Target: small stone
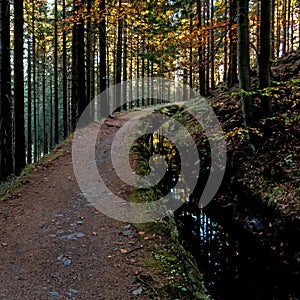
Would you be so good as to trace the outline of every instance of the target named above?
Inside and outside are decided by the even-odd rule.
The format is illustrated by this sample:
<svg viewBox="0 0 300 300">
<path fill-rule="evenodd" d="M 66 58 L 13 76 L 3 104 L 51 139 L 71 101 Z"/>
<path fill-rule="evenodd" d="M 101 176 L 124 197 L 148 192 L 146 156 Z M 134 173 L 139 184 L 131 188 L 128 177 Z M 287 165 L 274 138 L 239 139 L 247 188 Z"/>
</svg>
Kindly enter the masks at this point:
<svg viewBox="0 0 300 300">
<path fill-rule="evenodd" d="M 59 293 L 55 291 L 51 292 L 50 291 L 50 296 L 53 297 L 58 297 L 59 295 Z"/>
<path fill-rule="evenodd" d="M 80 293 L 79 292 L 79 291 L 75 289 L 71 288 L 69 289 L 69 293 L 74 294 Z"/>
<path fill-rule="evenodd" d="M 140 289 L 137 289 L 133 291 L 132 292 L 133 295 L 136 296 L 141 295 L 143 293 L 143 289 L 142 288 L 138 288 Z"/>
<path fill-rule="evenodd" d="M 64 233 L 64 230 L 60 229 L 56 231 L 56 235 L 60 235 Z"/>
<path fill-rule="evenodd" d="M 79 233 L 76 233 L 76 237 L 78 238 L 82 238 L 86 235 L 85 234 L 81 232 L 77 232 Z"/>
<path fill-rule="evenodd" d="M 70 258 L 65 258 L 63 261 L 65 267 L 67 267 L 71 265 L 72 263 L 72 259 Z"/>
<path fill-rule="evenodd" d="M 77 238 L 75 234 L 71 234 L 61 237 L 69 241 L 70 240 L 76 240 Z"/>
<path fill-rule="evenodd" d="M 128 237 L 132 236 L 132 231 L 130 230 L 125 230 L 123 233 L 123 235 Z"/>
<path fill-rule="evenodd" d="M 59 276 L 61 274 L 58 272 L 54 272 L 56 273 L 51 274 L 51 278 L 54 278 Z"/>
<path fill-rule="evenodd" d="M 57 261 L 62 261 L 64 257 L 63 253 L 62 256 L 61 254 L 58 258 L 57 256 Z"/>
</svg>

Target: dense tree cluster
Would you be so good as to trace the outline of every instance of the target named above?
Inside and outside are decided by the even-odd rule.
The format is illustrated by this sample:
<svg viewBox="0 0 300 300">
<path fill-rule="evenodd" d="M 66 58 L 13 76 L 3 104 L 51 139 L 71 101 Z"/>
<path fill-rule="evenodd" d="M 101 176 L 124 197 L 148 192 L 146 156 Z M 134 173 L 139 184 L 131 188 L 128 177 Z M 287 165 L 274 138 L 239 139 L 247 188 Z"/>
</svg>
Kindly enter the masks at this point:
<svg viewBox="0 0 300 300">
<path fill-rule="evenodd" d="M 0 125 L 0 182 L 13 173 L 19 174 L 26 164 L 37 161 L 71 132 L 75 128 L 78 118 L 89 102 L 108 87 L 122 81 L 159 76 L 177 80 L 197 90 L 204 96 L 221 83 L 230 88 L 239 83 L 242 96 L 244 119 L 247 126 L 253 122 L 253 104 L 250 95 L 250 72 L 257 70 L 260 90 L 271 85 L 270 63 L 290 52 L 299 49 L 300 32 L 299 28 L 300 10 L 299 0 L 280 1 L 276 0 L 203 0 L 165 1 L 155 0 L 119 1 L 91 0 L 14 0 L 12 6 L 8 0 L 1 0 L 1 17 L 0 76 L 1 80 Z M 128 89 L 117 89 L 115 95 L 107 95 L 107 104 L 119 101 L 121 96 L 131 99 L 132 87 Z M 144 99 L 144 91 L 137 91 L 138 99 L 119 108 L 123 109 L 149 104 L 150 99 Z M 92 116 L 106 115 L 107 105 L 102 106 L 96 101 L 90 112 Z M 261 105 L 262 115 L 270 115 L 272 111 L 270 99 L 265 96 Z M 151 81 L 147 79 L 144 87 L 151 90 Z"/>
</svg>

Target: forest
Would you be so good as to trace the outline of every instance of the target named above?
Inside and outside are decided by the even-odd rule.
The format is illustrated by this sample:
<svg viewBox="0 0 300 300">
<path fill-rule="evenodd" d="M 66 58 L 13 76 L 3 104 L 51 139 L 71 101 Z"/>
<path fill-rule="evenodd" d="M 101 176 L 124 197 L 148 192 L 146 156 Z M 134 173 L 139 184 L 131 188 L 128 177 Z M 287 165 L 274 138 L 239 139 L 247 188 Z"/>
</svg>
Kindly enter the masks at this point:
<svg viewBox="0 0 300 300">
<path fill-rule="evenodd" d="M 210 262 L 214 254 L 203 254 L 199 242 L 214 244 L 202 233 L 208 229 L 210 235 L 216 234 L 220 244 L 240 245 L 232 248 L 236 259 L 244 242 L 258 244 L 267 251 L 266 260 L 259 256 L 262 261 L 269 261 L 270 255 L 276 257 L 276 271 L 289 279 L 280 283 L 270 275 L 270 294 L 255 286 L 261 294 L 250 293 L 247 299 L 291 299 L 299 299 L 299 240 L 300 210 L 299 169 L 300 38 L 300 0 L 164 0 L 112 0 L 0 0 L 0 85 L 0 197 L 22 197 L 15 190 L 34 181 L 23 177 L 29 168 L 39 173 L 48 182 L 48 169 L 58 168 L 57 164 L 50 167 L 44 162 L 52 155 L 59 159 L 70 154 L 71 150 L 61 150 L 73 135 L 81 115 L 88 106 L 90 119 L 96 122 L 109 115 L 107 128 L 122 127 L 124 114 L 140 111 L 147 106 L 157 106 L 160 113 L 173 117 L 183 123 L 197 142 L 198 151 L 202 153 L 205 167 L 210 164 L 206 151 L 205 135 L 181 109 L 179 104 L 161 108 L 163 101 L 154 96 L 155 77 L 177 82 L 183 101 L 193 100 L 195 91 L 210 103 L 222 127 L 227 147 L 227 162 L 224 180 L 213 202 L 204 213 L 197 208 L 191 207 L 192 200 L 187 205 L 191 212 L 179 211 L 176 219 L 180 243 L 199 260 L 210 261 L 197 266 L 205 274 L 200 283 L 186 283 L 189 288 L 176 281 L 164 285 L 176 285 L 174 299 L 210 299 L 204 289 L 195 293 L 195 285 L 204 283 L 215 299 L 236 299 L 227 290 L 219 297 L 211 285 L 221 290 L 227 279 L 210 279 L 219 274 Z M 154 238 L 164 225 L 135 228 L 141 237 L 151 231 L 156 250 L 150 250 L 157 262 L 175 269 L 173 258 L 156 249 L 166 247 Z M 170 299 L 169 290 L 162 288 L 162 298 L 157 297 L 158 286 L 135 270 L 146 294 L 139 291 L 139 286 L 131 293 L 139 299 Z M 226 230 L 233 227 L 238 228 L 233 232 L 247 231 L 247 238 L 235 242 Z M 156 154 L 151 144 L 142 154 L 136 154 L 139 169 L 144 159 Z M 106 94 L 104 102 L 99 99 L 99 95 L 124 82 L 130 83 Z M 121 248 L 122 255 L 141 251 L 143 245 L 127 250 Z M 59 263 L 70 264 L 71 254 L 65 251 Z M 74 181 L 65 168 L 62 172 L 68 182 Z M 123 231 L 131 234 L 135 230 L 125 226 Z M 142 199 L 148 195 L 143 190 L 137 197 Z M 96 229 L 90 229 L 94 238 L 99 234 Z M 142 89 L 137 88 L 134 82 L 143 82 Z M 97 299 L 82 293 L 82 299 Z M 241 281 L 239 293 L 243 292 L 245 282 Z M 194 216 L 198 223 L 195 225 L 188 216 Z M 134 266 L 135 257 L 126 259 Z M 121 195 L 123 186 L 115 180 L 114 185 L 120 186 Z M 51 297 L 58 297 L 55 291 L 50 291 Z M 38 189 L 29 187 L 34 196 Z M 2 247 L 9 245 L 6 239 L 2 243 Z M 215 259 L 222 265 L 228 261 Z M 110 170 L 111 166 L 104 165 L 103 169 Z M 111 295 L 104 299 L 118 299 Z M 160 144 L 165 148 L 164 137 Z M 58 181 L 52 186 L 64 184 Z M 19 186 L 11 188 L 17 181 Z M 78 293 L 73 290 L 70 297 Z M 115 256 L 108 254 L 109 260 Z M 147 152 L 151 148 L 153 153 Z"/>
<path fill-rule="evenodd" d="M 12 174 L 19 174 L 25 165 L 37 161 L 74 130 L 76 121 L 86 105 L 108 86 L 136 78 L 152 77 L 156 76 L 174 79 L 176 75 L 180 80 L 205 96 L 220 85 L 230 88 L 237 84 L 240 76 L 240 89 L 247 92 L 251 90 L 250 81 L 250 72 L 256 72 L 259 79 L 257 88 L 262 90 L 271 86 L 271 70 L 270 65 L 288 53 L 299 50 L 299 2 L 291 0 L 286 2 L 274 1 L 135 1 L 131 2 L 78 1 L 15 1 L 13 6 L 8 0 L 1 3 L 1 177 L 2 181 Z M 250 99 L 244 99 L 244 114 L 246 126 L 251 125 L 253 117 L 253 105 Z M 270 115 L 272 108 L 267 96 L 261 104 L 261 117 Z M 145 101 L 141 94 L 135 106 L 144 105 Z M 100 109 L 96 104 L 92 113 L 98 114 Z"/>
</svg>

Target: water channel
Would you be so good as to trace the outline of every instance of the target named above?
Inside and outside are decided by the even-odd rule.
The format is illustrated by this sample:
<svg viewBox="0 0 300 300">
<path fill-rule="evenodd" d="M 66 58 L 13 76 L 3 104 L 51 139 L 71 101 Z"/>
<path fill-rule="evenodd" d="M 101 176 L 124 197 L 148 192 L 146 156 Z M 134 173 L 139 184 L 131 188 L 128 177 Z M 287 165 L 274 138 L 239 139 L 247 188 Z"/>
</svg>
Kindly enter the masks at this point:
<svg viewBox="0 0 300 300">
<path fill-rule="evenodd" d="M 173 157 L 166 157 L 168 164 L 167 172 L 158 187 L 164 193 L 170 192 L 175 199 L 182 198 L 183 205 L 174 213 L 180 234 L 182 244 L 194 255 L 200 271 L 203 275 L 206 286 L 214 299 L 237 299 L 242 300 L 246 299 L 279 300 L 294 300 L 299 299 L 299 284 L 290 276 L 291 271 L 283 266 L 275 257 L 261 248 L 244 232 L 231 226 L 222 221 L 222 216 L 209 208 L 199 209 L 197 193 L 193 193 L 192 198 L 188 195 L 190 189 L 184 187 L 186 183 L 180 175 L 180 162 L 175 150 Z M 156 132 L 153 136 L 147 137 L 148 148 L 152 155 L 159 153 L 166 156 L 177 147 L 171 146 L 163 136 Z M 174 188 L 178 181 L 181 182 L 180 188 Z"/>
</svg>

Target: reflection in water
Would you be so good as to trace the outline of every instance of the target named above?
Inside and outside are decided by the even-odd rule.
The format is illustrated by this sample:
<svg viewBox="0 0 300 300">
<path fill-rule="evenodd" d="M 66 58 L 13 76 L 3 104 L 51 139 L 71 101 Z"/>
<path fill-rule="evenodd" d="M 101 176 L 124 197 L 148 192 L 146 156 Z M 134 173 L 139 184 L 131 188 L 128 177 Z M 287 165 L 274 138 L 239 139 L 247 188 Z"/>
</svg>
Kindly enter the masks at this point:
<svg viewBox="0 0 300 300">
<path fill-rule="evenodd" d="M 256 299 L 271 300 L 300 299 L 292 295 L 293 286 L 292 288 L 289 278 L 283 269 L 269 254 L 265 253 L 249 240 L 249 237 L 235 228 L 224 228 L 203 210 L 199 208 L 198 203 L 199 200 L 194 193 L 190 197 L 190 191 L 184 179 L 180 174 L 180 159 L 176 152 L 176 147 L 163 137 L 162 132 L 157 132 L 153 135 L 148 137 L 146 144 L 151 154 L 160 154 L 164 156 L 167 162 L 168 166 L 166 175 L 158 185 L 163 194 L 171 192 L 174 199 L 181 200 L 183 204 L 175 213 L 175 216 L 180 234 L 182 244 L 192 252 L 197 261 L 200 270 L 203 274 L 207 287 L 210 291 L 214 299 L 236 299 L 240 300 L 247 299 L 251 300 Z"/>
</svg>

